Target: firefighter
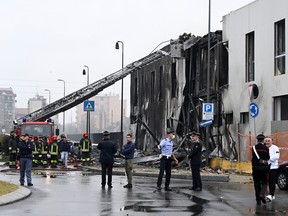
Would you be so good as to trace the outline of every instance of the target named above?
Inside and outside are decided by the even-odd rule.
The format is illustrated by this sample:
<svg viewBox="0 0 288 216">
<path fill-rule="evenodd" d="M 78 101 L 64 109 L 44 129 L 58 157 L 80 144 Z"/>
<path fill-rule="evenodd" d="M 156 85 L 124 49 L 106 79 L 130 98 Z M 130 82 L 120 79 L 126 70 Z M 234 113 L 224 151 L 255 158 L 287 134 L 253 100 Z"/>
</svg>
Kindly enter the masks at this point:
<svg viewBox="0 0 288 216">
<path fill-rule="evenodd" d="M 41 161 L 42 165 L 44 168 L 48 167 L 48 158 L 47 156 L 49 148 L 47 140 L 47 138 L 45 135 L 44 137 L 40 139 L 41 147 L 41 154 L 42 156 Z"/>
<path fill-rule="evenodd" d="M 55 135 L 53 136 L 53 140 L 50 144 L 49 153 L 51 156 L 51 168 L 57 168 L 58 159 L 59 151 L 59 147 L 57 139 L 57 136 Z"/>
<path fill-rule="evenodd" d="M 33 159 L 32 161 L 33 167 L 37 167 L 40 163 L 41 159 L 40 161 L 41 148 L 40 141 L 39 143 L 38 137 L 35 136 L 34 139 L 34 143 L 33 141 L 34 148 L 32 154 L 33 152 Z"/>
<path fill-rule="evenodd" d="M 14 131 L 11 131 L 10 134 L 10 138 L 8 142 L 9 150 L 9 156 L 10 154 L 9 163 L 9 167 L 12 168 L 16 168 L 17 154 L 17 148 L 16 135 Z"/>
<path fill-rule="evenodd" d="M 82 158 L 81 156 L 82 164 L 83 165 L 91 165 L 91 160 L 90 155 L 92 147 L 92 145 L 91 141 L 88 137 L 88 133 L 87 132 L 83 132 L 82 134 L 83 138 L 80 141 L 80 145 L 82 153 Z"/>
</svg>

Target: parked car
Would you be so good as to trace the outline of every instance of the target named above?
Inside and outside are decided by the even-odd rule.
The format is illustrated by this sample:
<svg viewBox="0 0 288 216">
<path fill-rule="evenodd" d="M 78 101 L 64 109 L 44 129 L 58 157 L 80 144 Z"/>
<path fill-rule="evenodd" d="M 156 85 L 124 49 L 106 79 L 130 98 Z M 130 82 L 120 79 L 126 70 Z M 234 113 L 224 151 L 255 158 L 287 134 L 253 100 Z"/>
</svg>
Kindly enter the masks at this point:
<svg viewBox="0 0 288 216">
<path fill-rule="evenodd" d="M 279 164 L 278 172 L 277 175 L 277 179 L 276 181 L 279 188 L 279 189 L 283 190 L 287 190 L 288 188 L 288 161 L 283 161 L 283 162 Z"/>
</svg>

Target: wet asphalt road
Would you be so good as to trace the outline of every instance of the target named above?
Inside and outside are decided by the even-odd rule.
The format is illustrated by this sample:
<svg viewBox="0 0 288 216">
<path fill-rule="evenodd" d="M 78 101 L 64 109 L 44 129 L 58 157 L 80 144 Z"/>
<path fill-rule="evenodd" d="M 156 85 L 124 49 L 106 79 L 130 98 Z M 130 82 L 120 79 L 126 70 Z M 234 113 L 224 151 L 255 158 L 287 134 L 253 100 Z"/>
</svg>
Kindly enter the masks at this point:
<svg viewBox="0 0 288 216">
<path fill-rule="evenodd" d="M 79 171 L 62 172 L 62 171 L 51 172 L 43 171 L 37 171 L 32 174 L 34 186 L 29 188 L 32 190 L 32 195 L 24 200 L 4 206 L 0 207 L 0 212 L 1 216 L 20 216 L 24 215 L 35 216 L 68 216 L 81 215 L 85 216 L 110 215 L 175 215 L 179 216 L 184 215 L 227 215 L 231 216 L 244 215 L 287 215 L 288 209 L 288 191 L 277 191 L 275 202 L 260 206 L 256 206 L 253 187 L 251 184 L 240 184 L 218 183 L 204 182 L 204 187 L 202 192 L 196 192 L 188 190 L 191 183 L 189 180 L 171 179 L 171 186 L 174 191 L 168 192 L 163 190 L 157 191 L 155 186 L 156 178 L 133 177 L 133 189 L 126 189 L 122 186 L 126 184 L 126 176 L 113 176 L 113 189 L 101 189 L 101 176 Z M 14 172 L 0 173 L 0 179 L 12 182 L 18 184 L 19 174 Z"/>
</svg>

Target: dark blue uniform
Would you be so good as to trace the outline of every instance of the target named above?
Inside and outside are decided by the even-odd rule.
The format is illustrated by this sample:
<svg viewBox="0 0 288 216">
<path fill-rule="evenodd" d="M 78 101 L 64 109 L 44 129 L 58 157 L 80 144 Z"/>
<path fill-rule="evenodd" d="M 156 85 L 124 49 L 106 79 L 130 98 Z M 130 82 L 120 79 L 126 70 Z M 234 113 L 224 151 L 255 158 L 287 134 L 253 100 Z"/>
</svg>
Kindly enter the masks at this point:
<svg viewBox="0 0 288 216">
<path fill-rule="evenodd" d="M 202 190 L 202 183 L 200 173 L 201 162 L 202 154 L 202 145 L 201 141 L 197 141 L 199 142 L 192 142 L 191 152 L 190 153 L 188 157 L 190 159 L 190 163 L 192 174 L 192 190 Z"/>
<path fill-rule="evenodd" d="M 266 203 L 265 199 L 265 195 L 267 187 L 267 177 L 269 170 L 268 160 L 270 159 L 269 150 L 267 146 L 260 142 L 255 146 L 256 151 L 258 154 L 260 159 L 259 160 L 252 148 L 252 173 L 254 184 L 255 193 L 257 205 L 258 204 L 262 203 L 260 202 Z M 267 164 L 264 164 L 266 160 Z"/>
<path fill-rule="evenodd" d="M 102 187 L 105 187 L 106 181 L 106 171 L 108 174 L 108 187 L 111 188 L 112 188 L 112 172 L 114 160 L 114 155 L 117 151 L 117 147 L 115 142 L 109 139 L 111 138 L 107 137 L 103 137 L 105 138 L 101 141 L 99 143 L 97 147 L 100 151 L 101 150 L 99 163 L 100 162 L 101 163 L 102 173 Z"/>
</svg>

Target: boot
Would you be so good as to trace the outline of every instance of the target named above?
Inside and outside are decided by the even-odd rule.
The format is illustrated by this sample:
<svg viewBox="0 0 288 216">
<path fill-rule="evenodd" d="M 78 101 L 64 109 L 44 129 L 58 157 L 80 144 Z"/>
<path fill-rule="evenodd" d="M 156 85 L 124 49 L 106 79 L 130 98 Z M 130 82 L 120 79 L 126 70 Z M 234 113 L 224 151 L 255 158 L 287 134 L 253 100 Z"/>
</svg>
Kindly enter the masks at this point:
<svg viewBox="0 0 288 216">
<path fill-rule="evenodd" d="M 132 184 L 129 183 L 123 186 L 125 188 L 132 188 Z"/>
</svg>

